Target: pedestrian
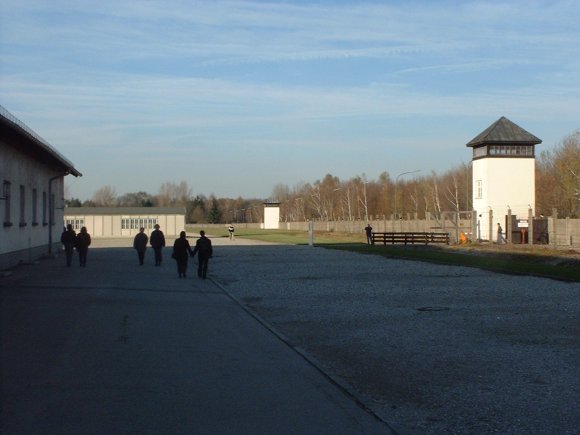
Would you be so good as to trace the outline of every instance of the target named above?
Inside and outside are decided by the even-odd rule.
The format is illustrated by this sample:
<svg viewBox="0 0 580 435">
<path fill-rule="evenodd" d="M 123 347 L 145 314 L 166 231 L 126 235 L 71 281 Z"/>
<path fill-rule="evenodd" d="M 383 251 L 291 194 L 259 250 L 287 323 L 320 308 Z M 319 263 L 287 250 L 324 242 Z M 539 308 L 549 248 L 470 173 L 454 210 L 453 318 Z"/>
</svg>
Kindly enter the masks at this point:
<svg viewBox="0 0 580 435">
<path fill-rule="evenodd" d="M 368 244 L 372 244 L 372 228 L 370 224 L 369 222 L 365 228 L 366 235 Z"/>
<path fill-rule="evenodd" d="M 160 266 L 162 261 L 162 250 L 165 245 L 165 237 L 158 224 L 155 224 L 154 228 L 156 228 L 152 232 L 150 236 L 150 243 L 153 248 L 155 257 L 155 266 Z"/>
<path fill-rule="evenodd" d="M 229 235 L 229 239 L 232 240 L 233 240 L 234 236 L 234 227 L 231 223 L 228 228 Z"/>
<path fill-rule="evenodd" d="M 69 267 L 71 266 L 73 253 L 76 240 L 76 234 L 71 224 L 68 224 L 65 231 L 61 234 L 61 242 L 64 248 L 66 256 L 66 266 Z"/>
<path fill-rule="evenodd" d="M 144 258 L 147 246 L 148 236 L 144 233 L 144 229 L 143 227 L 139 229 L 139 233 L 135 236 L 134 241 L 133 247 L 137 250 L 139 262 L 140 266 L 144 264 Z"/>
<path fill-rule="evenodd" d="M 177 264 L 178 277 L 180 278 L 183 276 L 185 279 L 186 275 L 189 255 L 194 256 L 189 243 L 186 237 L 186 232 L 181 230 L 180 237 L 174 241 L 173 249 L 172 258 L 176 260 Z"/>
<path fill-rule="evenodd" d="M 79 261 L 81 267 L 86 267 L 86 263 L 88 251 L 88 248 L 91 243 L 91 239 L 90 235 L 87 231 L 87 228 L 83 226 L 80 231 L 80 232 L 76 237 L 76 243 L 75 245 L 79 255 Z"/>
<path fill-rule="evenodd" d="M 497 223 L 497 244 L 504 244 L 506 241 L 503 235 L 503 230 L 500 224 L 501 223 Z"/>
<path fill-rule="evenodd" d="M 213 254 L 212 244 L 209 238 L 205 237 L 205 231 L 201 230 L 200 233 L 200 237 L 197 241 L 192 256 L 195 256 L 196 253 L 199 253 L 198 258 L 198 277 L 205 279 L 207 275 L 208 263 Z"/>
</svg>

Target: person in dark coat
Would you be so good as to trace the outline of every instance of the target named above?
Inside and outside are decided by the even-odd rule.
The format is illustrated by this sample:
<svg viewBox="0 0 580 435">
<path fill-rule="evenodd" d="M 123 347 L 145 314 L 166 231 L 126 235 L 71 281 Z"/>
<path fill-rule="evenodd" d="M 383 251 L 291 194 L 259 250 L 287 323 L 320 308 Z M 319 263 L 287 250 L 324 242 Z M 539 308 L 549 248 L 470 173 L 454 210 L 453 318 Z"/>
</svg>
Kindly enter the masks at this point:
<svg viewBox="0 0 580 435">
<path fill-rule="evenodd" d="M 134 241 L 133 247 L 137 250 L 139 262 L 140 266 L 144 264 L 144 259 L 145 253 L 147 246 L 148 240 L 148 236 L 144 232 L 144 228 L 140 228 L 139 233 L 135 236 Z"/>
<path fill-rule="evenodd" d="M 64 248 L 66 256 L 66 262 L 67 268 L 71 266 L 73 254 L 74 249 L 76 240 L 76 234 L 71 224 L 68 224 L 65 231 L 61 235 L 61 242 Z"/>
<path fill-rule="evenodd" d="M 366 235 L 368 244 L 372 244 L 372 230 L 373 230 L 369 222 L 365 228 Z"/>
<path fill-rule="evenodd" d="M 185 231 L 182 231 L 179 238 L 175 240 L 173 248 L 173 252 L 172 257 L 176 260 L 177 264 L 178 276 L 180 278 L 183 276 L 185 279 L 186 275 L 189 255 L 193 256 L 193 252 L 187 239 Z"/>
<path fill-rule="evenodd" d="M 210 239 L 205 236 L 205 232 L 202 230 L 200 233 L 200 237 L 197 241 L 192 256 L 195 256 L 196 253 L 199 253 L 198 260 L 198 277 L 205 279 L 207 275 L 208 264 L 209 258 L 211 258 L 213 254 L 212 245 Z"/>
<path fill-rule="evenodd" d="M 82 227 L 79 234 L 76 237 L 76 243 L 75 245 L 79 255 L 80 267 L 86 267 L 86 261 L 88 252 L 88 248 L 91 243 L 91 238 L 88 232 L 86 227 Z"/>
<path fill-rule="evenodd" d="M 163 233 L 160 229 L 160 225 L 156 224 L 153 231 L 150 236 L 150 243 L 153 248 L 155 256 L 155 266 L 160 266 L 162 261 L 162 250 L 165 245 L 165 238 Z"/>
</svg>

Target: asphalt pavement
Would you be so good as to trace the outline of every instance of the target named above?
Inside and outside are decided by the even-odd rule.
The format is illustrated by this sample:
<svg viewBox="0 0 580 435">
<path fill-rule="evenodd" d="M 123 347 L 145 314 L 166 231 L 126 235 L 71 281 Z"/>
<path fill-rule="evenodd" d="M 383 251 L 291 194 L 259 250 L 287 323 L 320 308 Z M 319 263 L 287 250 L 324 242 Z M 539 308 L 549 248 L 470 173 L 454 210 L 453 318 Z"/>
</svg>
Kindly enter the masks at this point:
<svg viewBox="0 0 580 435">
<path fill-rule="evenodd" d="M 391 433 L 389 427 L 370 412 L 238 304 L 213 281 L 211 265 L 208 280 L 198 279 L 190 260 L 188 278 L 179 279 L 168 247 L 161 267 L 154 267 L 153 251 L 148 249 L 145 266 L 139 266 L 136 255 L 125 239 L 113 247 L 97 242 L 89 250 L 87 268 L 80 268 L 76 254 L 72 268 L 66 268 L 64 256 L 45 258 L 34 264 L 18 266 L 9 276 L 0 278 L 0 430 L 3 434 L 330 434 Z"/>
</svg>

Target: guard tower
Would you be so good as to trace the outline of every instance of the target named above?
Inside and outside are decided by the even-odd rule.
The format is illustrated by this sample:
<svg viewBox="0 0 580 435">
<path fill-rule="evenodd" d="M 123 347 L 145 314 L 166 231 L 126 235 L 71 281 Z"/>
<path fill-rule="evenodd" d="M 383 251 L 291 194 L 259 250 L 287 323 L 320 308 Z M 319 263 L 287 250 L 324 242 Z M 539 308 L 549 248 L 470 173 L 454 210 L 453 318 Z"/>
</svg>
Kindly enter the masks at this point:
<svg viewBox="0 0 580 435">
<path fill-rule="evenodd" d="M 263 229 L 279 229 L 280 213 L 280 202 L 271 200 L 264 202 L 264 220 Z"/>
<path fill-rule="evenodd" d="M 540 144 L 541 140 L 504 117 L 502 117 L 465 145 L 473 149 L 472 169 L 473 208 L 476 213 L 477 221 L 477 239 L 493 240 L 496 233 L 497 222 L 507 231 L 506 217 L 509 208 L 512 215 L 526 220 L 531 210 L 535 210 L 535 145 Z"/>
</svg>

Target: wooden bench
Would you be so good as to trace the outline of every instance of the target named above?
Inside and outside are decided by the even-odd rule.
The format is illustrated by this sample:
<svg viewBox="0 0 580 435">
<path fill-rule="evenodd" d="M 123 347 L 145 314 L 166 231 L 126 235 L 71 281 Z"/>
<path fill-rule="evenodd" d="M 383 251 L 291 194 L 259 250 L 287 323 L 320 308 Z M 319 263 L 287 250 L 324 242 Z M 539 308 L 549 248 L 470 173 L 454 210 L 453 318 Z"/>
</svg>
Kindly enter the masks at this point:
<svg viewBox="0 0 580 435">
<path fill-rule="evenodd" d="M 422 244 L 426 245 L 431 243 L 443 243 L 449 245 L 450 242 L 449 233 L 435 232 L 379 232 L 375 233 L 372 233 L 371 241 L 373 245 L 377 243 L 382 243 L 383 245 L 390 244 Z"/>
</svg>

